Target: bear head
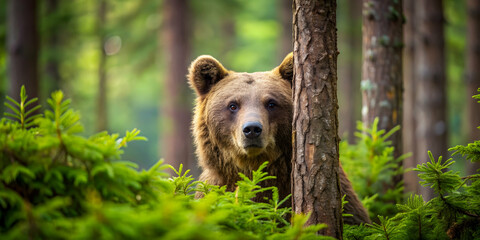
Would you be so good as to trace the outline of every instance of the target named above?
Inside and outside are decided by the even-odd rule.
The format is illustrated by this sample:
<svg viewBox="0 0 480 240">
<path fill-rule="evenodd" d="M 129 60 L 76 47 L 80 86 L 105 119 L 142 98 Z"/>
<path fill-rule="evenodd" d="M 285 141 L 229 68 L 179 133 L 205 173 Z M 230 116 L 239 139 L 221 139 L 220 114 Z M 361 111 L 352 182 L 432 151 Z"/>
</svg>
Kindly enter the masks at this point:
<svg viewBox="0 0 480 240">
<path fill-rule="evenodd" d="M 279 66 L 270 71 L 264 72 L 245 73 L 230 71 L 223 67 L 221 63 L 210 56 L 201 56 L 193 61 L 189 69 L 188 79 L 191 87 L 195 90 L 197 97 L 193 129 L 200 163 L 204 169 L 210 160 L 201 158 L 210 158 L 214 155 L 219 157 L 214 161 L 224 161 L 224 165 L 230 162 L 240 169 L 254 170 L 265 161 L 273 162 L 287 151 L 291 153 L 292 92 L 291 85 L 293 74 L 293 57 L 290 53 Z M 212 165 L 218 166 L 219 162 L 212 162 Z"/>
</svg>

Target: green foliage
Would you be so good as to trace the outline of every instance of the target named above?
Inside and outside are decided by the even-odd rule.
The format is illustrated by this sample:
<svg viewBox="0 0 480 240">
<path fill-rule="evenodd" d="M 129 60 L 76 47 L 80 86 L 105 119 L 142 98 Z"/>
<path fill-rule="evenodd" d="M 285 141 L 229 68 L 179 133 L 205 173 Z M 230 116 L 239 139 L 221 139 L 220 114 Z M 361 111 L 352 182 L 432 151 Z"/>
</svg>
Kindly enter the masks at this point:
<svg viewBox="0 0 480 240">
<path fill-rule="evenodd" d="M 391 216 L 395 215 L 396 211 L 395 203 L 401 202 L 403 197 L 403 183 L 400 183 L 396 186 L 392 186 L 392 176 L 398 175 L 403 173 L 402 168 L 398 165 L 408 155 L 404 155 L 396 159 L 393 157 L 394 148 L 388 138 L 400 129 L 399 125 L 388 132 L 378 129 L 378 118 L 376 118 L 372 124 L 371 128 L 363 126 L 361 122 L 357 123 L 357 131 L 355 135 L 357 138 L 357 144 L 351 145 L 346 141 L 340 142 L 340 160 L 352 183 L 353 188 L 369 211 L 371 218 L 379 215 L 386 216 Z"/>
<path fill-rule="evenodd" d="M 480 94 L 478 94 L 471 97 L 478 100 L 479 100 L 478 103 L 480 103 L 480 98 Z M 477 91 L 480 92 L 480 88 L 478 88 Z"/>
<path fill-rule="evenodd" d="M 460 154 L 465 157 L 469 160 L 473 162 L 480 162 L 480 140 L 478 140 L 471 143 L 470 143 L 466 146 L 459 145 L 449 149 L 449 151 L 454 151 L 453 155 Z M 480 104 L 480 94 L 478 94 L 473 96 L 473 98 L 477 99 Z M 478 90 L 480 93 L 480 88 Z"/>
<path fill-rule="evenodd" d="M 442 156 L 439 157 L 438 161 L 435 160 L 431 152 L 429 150 L 428 154 L 431 162 L 425 163 L 417 166 L 416 171 L 423 172 L 418 175 L 424 181 L 420 181 L 421 185 L 430 187 L 434 189 L 436 194 L 443 195 L 454 190 L 460 186 L 461 181 L 458 173 L 453 173 L 451 170 L 447 171 L 448 167 L 452 165 L 453 161 L 452 159 L 447 160 L 442 163 Z"/>
<path fill-rule="evenodd" d="M 26 95 L 22 95 L 17 114 L 13 119 L 0 119 L 0 234 L 3 239 L 167 239 L 330 239 L 315 234 L 326 225 L 304 226 L 309 215 L 293 215 L 292 225 L 285 219 L 293 213 L 282 205 L 286 199 L 280 199 L 277 188 L 259 188 L 258 183 L 272 177 L 263 172 L 267 162 L 254 172 L 251 180 L 243 175 L 235 192 L 228 192 L 225 187 L 214 186 L 194 180 L 182 166 L 175 171 L 178 176 L 169 178 L 163 171 L 167 166 L 160 161 L 147 170 L 139 170 L 133 162 L 119 161 L 128 142 L 147 139 L 139 136 L 139 130 L 127 131 L 124 137 L 103 132 L 87 138 L 80 136 L 83 128 L 79 121 L 80 115 L 71 109 L 69 100 L 65 100 L 61 91 L 52 94 L 48 102 L 49 109 L 44 111 L 44 115 L 31 118 L 21 107 L 26 105 Z M 272 198 L 262 203 L 252 202 L 251 198 L 262 191 L 272 191 Z M 196 190 L 204 194 L 203 198 L 195 200 L 193 195 Z"/>
<path fill-rule="evenodd" d="M 10 97 L 6 97 L 7 101 L 3 104 L 14 113 L 4 112 L 4 115 L 10 117 L 19 121 L 22 129 L 28 128 L 34 124 L 33 121 L 42 114 L 38 114 L 32 115 L 42 106 L 38 105 L 28 108 L 28 107 L 38 101 L 38 98 L 34 98 L 27 101 L 28 96 L 26 95 L 26 91 L 24 86 L 22 86 L 20 96 L 20 103 L 16 101 Z"/>
<path fill-rule="evenodd" d="M 419 165 L 414 170 L 419 172 L 418 176 L 422 179 L 421 184 L 432 188 L 438 196 L 426 203 L 421 196 L 415 195 L 410 196 L 405 204 L 397 204 L 398 213 L 393 217 L 389 218 L 379 217 L 380 223 L 363 226 L 347 226 L 344 230 L 344 239 L 480 239 L 480 233 L 480 180 L 480 173 L 461 178 L 459 173 L 447 169 L 455 163 L 451 158 L 443 162 L 440 156 L 437 161 L 429 151 L 430 162 Z M 466 146 L 457 146 L 449 150 L 457 154 L 466 155 L 468 159 L 474 161 L 480 159 L 480 151 L 478 151 L 478 140 Z"/>
<path fill-rule="evenodd" d="M 421 185 L 432 187 L 438 196 L 426 203 L 421 196 L 415 195 L 410 196 L 405 204 L 398 204 L 397 206 L 399 213 L 391 218 L 384 218 L 379 216 L 380 224 L 375 223 L 365 226 L 345 227 L 345 239 L 463 239 L 477 239 L 480 235 L 480 228 L 478 228 L 480 221 L 480 175 L 476 174 L 464 178 L 463 182 L 458 172 L 446 171 L 446 169 L 454 163 L 451 159 L 443 162 L 441 157 L 436 161 L 429 151 L 431 162 L 420 165 L 414 170 L 420 172 L 419 176 L 423 180 Z"/>
</svg>

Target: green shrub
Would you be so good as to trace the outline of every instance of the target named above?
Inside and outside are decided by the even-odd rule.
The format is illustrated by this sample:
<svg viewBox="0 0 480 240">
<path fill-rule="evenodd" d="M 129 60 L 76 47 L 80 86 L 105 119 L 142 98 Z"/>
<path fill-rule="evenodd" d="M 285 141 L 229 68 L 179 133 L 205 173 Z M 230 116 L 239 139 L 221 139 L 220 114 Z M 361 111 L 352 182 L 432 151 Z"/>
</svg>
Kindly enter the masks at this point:
<svg viewBox="0 0 480 240">
<path fill-rule="evenodd" d="M 447 169 L 455 162 L 451 159 L 442 162 L 442 156 L 436 160 L 429 151 L 430 162 L 419 165 L 414 170 L 419 172 L 419 176 L 422 180 L 421 184 L 432 188 L 437 196 L 428 202 L 423 201 L 422 196 L 414 195 L 410 196 L 405 204 L 397 204 L 398 214 L 390 218 L 379 217 L 381 223 L 363 226 L 346 226 L 344 230 L 344 239 L 351 239 L 472 239 L 480 239 L 480 173 L 464 177 L 460 177 L 459 173 Z M 465 146 L 458 146 L 448 149 L 454 151 L 453 155 L 461 154 L 473 162 L 480 162 L 480 141 L 478 140 Z M 473 97 L 480 100 L 480 94 Z"/>
<path fill-rule="evenodd" d="M 226 192 L 225 188 L 194 181 L 182 167 L 177 171 L 178 177 L 170 177 L 162 171 L 168 167 L 160 161 L 148 170 L 141 170 L 132 162 L 120 161 L 123 150 L 130 141 L 145 140 L 136 129 L 126 132 L 125 136 L 103 132 L 87 138 L 79 135 L 83 130 L 78 113 L 69 108 L 70 100 L 64 100 L 63 92 L 55 92 L 48 101 L 49 109 L 38 115 L 39 107 L 34 107 L 36 100 L 28 100 L 23 88 L 20 103 L 8 97 L 6 106 L 13 111 L 0 120 L 0 236 L 4 239 L 205 239 L 325 239 L 314 234 L 325 225 L 303 226 L 308 216 L 294 215 L 292 225 L 284 219 L 287 214 L 291 214 L 291 209 L 281 205 L 284 200 L 279 199 L 276 188 L 259 188 L 258 183 L 271 177 L 262 172 L 264 165 L 249 179 L 243 176 L 235 192 Z M 273 196 L 268 203 L 255 203 L 249 199 L 260 191 L 273 191 Z M 196 190 L 204 192 L 205 198 L 195 200 L 193 195 Z"/>
<path fill-rule="evenodd" d="M 357 132 L 354 133 L 357 138 L 357 144 L 350 144 L 346 141 L 340 142 L 340 160 L 345 171 L 346 171 L 354 189 L 364 205 L 368 210 L 371 218 L 377 221 L 376 216 L 394 216 L 397 212 L 395 204 L 403 201 L 403 181 L 396 186 L 392 186 L 392 176 L 403 174 L 403 170 L 398 163 L 409 155 L 404 155 L 396 159 L 394 157 L 394 148 L 388 138 L 400 129 L 399 125 L 386 133 L 384 129 L 378 130 L 378 118 L 376 118 L 371 127 L 365 127 L 362 122 L 357 122 Z"/>
</svg>

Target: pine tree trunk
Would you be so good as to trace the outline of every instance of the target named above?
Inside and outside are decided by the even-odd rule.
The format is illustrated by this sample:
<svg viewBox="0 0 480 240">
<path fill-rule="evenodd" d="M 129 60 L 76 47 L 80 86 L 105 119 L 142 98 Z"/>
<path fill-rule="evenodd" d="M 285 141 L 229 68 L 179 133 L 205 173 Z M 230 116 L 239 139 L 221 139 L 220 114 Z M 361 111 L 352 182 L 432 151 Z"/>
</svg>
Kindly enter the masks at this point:
<svg viewBox="0 0 480 240">
<path fill-rule="evenodd" d="M 416 30 L 414 16 L 415 12 L 414 3 L 415 0 L 404 0 L 404 13 L 406 20 L 404 28 L 404 39 L 405 45 L 403 61 L 404 85 L 404 96 L 403 123 L 402 130 L 404 153 L 411 153 L 411 157 L 404 160 L 404 169 L 416 167 L 417 161 L 415 127 L 415 116 L 414 112 L 415 104 L 415 94 L 416 84 L 414 71 L 415 67 L 415 59 L 414 55 L 415 49 L 414 38 Z M 404 185 L 406 193 L 418 193 L 419 179 L 417 176 L 418 173 L 413 171 L 404 172 Z"/>
<path fill-rule="evenodd" d="M 480 124 L 480 104 L 472 98 L 473 95 L 480 94 L 477 90 L 480 86 L 480 1 L 476 0 L 467 0 L 467 7 L 468 15 L 467 22 L 467 51 L 466 49 L 467 59 L 466 63 L 467 65 L 466 73 L 467 81 L 467 103 L 468 125 L 469 143 L 480 139 L 480 132 L 477 128 Z M 470 174 L 475 174 L 480 167 L 480 163 L 471 163 L 467 164 L 467 172 Z"/>
<path fill-rule="evenodd" d="M 362 103 L 362 117 L 364 125 L 371 126 L 375 118 L 379 118 L 378 128 L 383 129 L 387 132 L 398 125 L 402 125 L 402 101 L 403 89 L 402 74 L 403 20 L 402 1 L 364 0 L 363 39 L 363 53 L 362 84 L 361 82 L 363 100 Z M 392 145 L 395 149 L 394 156 L 396 158 L 402 155 L 402 135 L 400 130 L 390 137 Z M 393 176 L 393 187 L 402 180 L 402 175 Z"/>
<path fill-rule="evenodd" d="M 56 24 L 48 31 L 46 39 L 46 44 L 49 52 L 47 60 L 45 67 L 45 72 L 47 76 L 48 82 L 43 84 L 48 84 L 48 93 L 55 91 L 60 89 L 61 79 L 59 68 L 60 50 L 59 52 L 60 38 L 60 32 L 61 24 Z M 47 0 L 46 3 L 46 12 L 47 16 L 54 16 L 58 14 L 59 0 Z"/>
<path fill-rule="evenodd" d="M 164 116 L 166 123 L 164 126 L 164 143 L 162 147 L 166 163 L 170 164 L 176 168 L 182 163 L 186 169 L 191 169 L 193 175 L 199 175 L 193 155 L 193 149 L 190 130 L 191 120 L 192 97 L 185 75 L 188 68 L 190 49 L 189 45 L 188 26 L 188 18 L 189 14 L 187 0 L 166 0 L 163 5 L 164 27 L 165 53 L 167 57 L 167 74 L 165 80 L 166 84 L 165 89 L 165 96 L 162 100 L 164 109 Z"/>
<path fill-rule="evenodd" d="M 105 39 L 106 38 L 105 31 L 106 20 L 107 4 L 106 0 L 99 0 L 98 19 L 98 23 L 97 27 L 98 35 L 100 39 L 99 43 L 100 51 L 101 51 L 100 56 L 98 70 L 99 85 L 98 86 L 97 109 L 97 131 L 102 131 L 107 130 L 107 118 L 108 114 L 107 103 L 107 87 L 106 64 L 106 55 L 104 47 Z"/>
<path fill-rule="evenodd" d="M 339 81 L 339 86 L 341 94 L 339 96 L 340 108 L 339 112 L 340 118 L 339 132 L 341 137 L 342 136 L 347 133 L 348 141 L 351 144 L 355 142 L 356 121 L 360 119 L 360 104 L 361 98 L 359 89 L 361 76 L 361 47 L 362 38 L 361 34 L 362 8 L 362 2 L 357 0 L 355 1 L 345 1 L 348 8 L 347 20 L 348 24 L 346 31 L 346 43 L 347 47 L 341 51 L 340 57 L 343 57 L 345 66 L 339 66 L 339 72 L 340 76 Z"/>
<path fill-rule="evenodd" d="M 293 51 L 293 45 L 292 38 L 293 40 L 292 29 L 292 0 L 281 0 L 281 4 L 279 7 L 279 17 L 281 21 L 282 31 L 280 42 L 279 56 L 278 57 L 280 63 L 289 53 Z"/>
<path fill-rule="evenodd" d="M 444 41 L 444 22 L 442 1 L 434 0 L 424 0 L 420 1 L 415 1 L 415 16 L 418 29 L 415 41 L 415 63 L 416 95 L 415 112 L 417 116 L 416 135 L 416 143 L 418 155 L 417 160 L 418 165 L 429 161 L 428 153 L 426 152 L 430 150 L 435 158 L 442 156 L 447 160 L 447 132 L 446 109 L 446 91 Z M 426 201 L 434 197 L 432 188 L 420 187 L 420 192 Z"/>
<path fill-rule="evenodd" d="M 27 94 L 30 98 L 39 97 L 38 59 L 38 52 L 39 40 L 37 28 L 37 0 L 9 0 L 7 8 L 7 37 L 8 65 L 7 69 L 10 86 L 8 95 L 19 101 L 20 87 L 25 84 Z"/>
<path fill-rule="evenodd" d="M 329 227 L 319 233 L 341 239 L 343 226 L 341 211 L 341 199 L 339 177 L 339 147 L 338 124 L 337 83 L 337 56 L 336 11 L 336 0 L 312 1 L 294 0 L 294 67 L 293 100 L 294 113 L 293 120 L 293 174 L 293 187 L 292 191 L 293 201 L 293 212 L 298 213 L 312 213 L 306 224 L 326 223 Z"/>
</svg>

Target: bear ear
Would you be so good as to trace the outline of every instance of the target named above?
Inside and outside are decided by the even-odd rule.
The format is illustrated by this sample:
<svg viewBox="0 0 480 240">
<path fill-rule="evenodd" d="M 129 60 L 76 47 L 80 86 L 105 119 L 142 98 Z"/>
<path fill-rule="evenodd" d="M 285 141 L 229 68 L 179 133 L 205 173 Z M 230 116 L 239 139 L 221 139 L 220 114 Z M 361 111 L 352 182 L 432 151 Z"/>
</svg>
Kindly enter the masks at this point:
<svg viewBox="0 0 480 240">
<path fill-rule="evenodd" d="M 198 57 L 197 59 L 193 61 L 189 69 L 188 77 L 191 88 L 195 90 L 198 96 L 203 96 L 209 92 L 212 86 L 217 83 L 228 75 L 228 71 L 222 66 L 222 64 L 212 57 L 207 55 L 203 55 Z"/>
<path fill-rule="evenodd" d="M 293 51 L 286 56 L 280 65 L 274 69 L 274 72 L 278 74 L 284 79 L 292 83 L 293 77 Z"/>
</svg>

